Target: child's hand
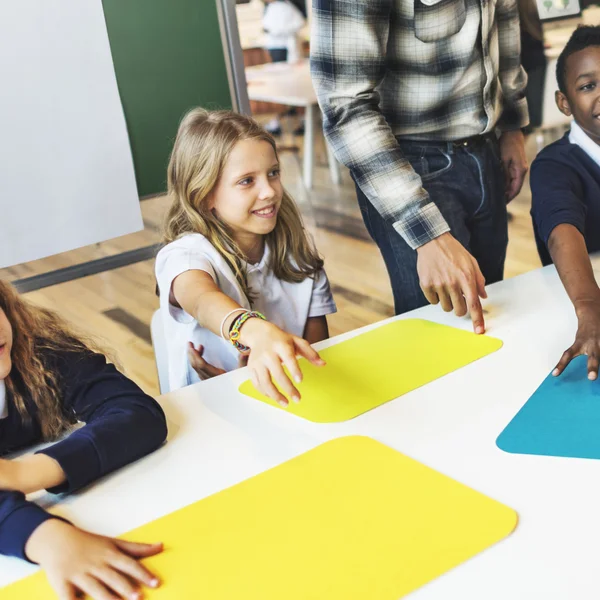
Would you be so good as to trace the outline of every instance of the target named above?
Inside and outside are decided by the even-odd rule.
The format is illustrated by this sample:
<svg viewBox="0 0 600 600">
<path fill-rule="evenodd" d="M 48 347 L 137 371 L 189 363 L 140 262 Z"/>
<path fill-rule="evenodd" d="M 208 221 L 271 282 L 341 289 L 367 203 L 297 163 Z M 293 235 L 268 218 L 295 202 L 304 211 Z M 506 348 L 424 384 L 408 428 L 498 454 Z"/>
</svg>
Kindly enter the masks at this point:
<svg viewBox="0 0 600 600">
<path fill-rule="evenodd" d="M 273 380 L 278 384 L 282 391 L 296 402 L 300 400 L 300 394 L 284 371 L 283 366 L 287 368 L 294 380 L 299 384 L 302 380 L 302 373 L 298 364 L 297 355 L 302 356 L 318 367 L 326 364 L 307 341 L 299 337 L 288 334 L 269 322 L 254 318 L 248 320 L 242 328 L 240 342 L 251 348 L 248 361 L 253 383 L 256 389 L 284 406 L 288 406 L 288 400 L 274 385 Z"/>
<path fill-rule="evenodd" d="M 588 379 L 592 380 L 596 380 L 598 376 L 599 361 L 600 355 L 600 303 L 590 302 L 582 305 L 576 306 L 576 310 L 578 318 L 578 328 L 574 344 L 567 350 L 563 354 L 558 364 L 553 372 L 554 377 L 560 375 L 574 357 L 581 355 L 588 355 Z"/>
<path fill-rule="evenodd" d="M 201 380 L 205 380 L 225 373 L 225 370 L 215 367 L 204 360 L 203 356 L 204 348 L 201 344 L 195 349 L 193 342 L 188 342 L 188 357 L 190 364 Z"/>
<path fill-rule="evenodd" d="M 0 490 L 7 491 L 21 491 L 19 483 L 20 477 L 20 472 L 19 474 L 20 466 L 15 460 L 0 459 Z"/>
<path fill-rule="evenodd" d="M 0 490 L 11 491 L 19 491 L 26 494 L 58 486 L 65 481 L 65 474 L 58 462 L 43 453 L 38 454 L 29 454 L 14 460 L 0 459 Z"/>
<path fill-rule="evenodd" d="M 86 532 L 60 520 L 51 519 L 42 523 L 32 534 L 26 544 L 25 551 L 29 559 L 40 564 L 45 571 L 48 579 L 60 600 L 76 600 L 82 592 L 94 600 L 141 600 L 143 595 L 140 589 L 140 584 L 153 588 L 159 587 L 159 580 L 137 561 L 162 552 L 162 544 L 143 544 L 108 538 Z"/>
<path fill-rule="evenodd" d="M 204 347 L 200 344 L 197 349 L 192 342 L 188 342 L 188 357 L 191 365 L 202 381 L 225 373 L 227 371 L 216 367 L 205 361 L 203 357 Z M 238 361 L 238 369 L 247 366 L 248 356 L 240 354 Z"/>
</svg>

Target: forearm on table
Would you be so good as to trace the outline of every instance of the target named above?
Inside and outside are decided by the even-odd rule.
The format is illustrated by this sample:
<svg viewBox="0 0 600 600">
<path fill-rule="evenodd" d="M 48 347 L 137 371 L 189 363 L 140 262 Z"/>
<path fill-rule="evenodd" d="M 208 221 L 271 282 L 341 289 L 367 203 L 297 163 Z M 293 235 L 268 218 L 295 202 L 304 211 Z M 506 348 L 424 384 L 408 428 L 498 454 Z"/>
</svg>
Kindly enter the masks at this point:
<svg viewBox="0 0 600 600">
<path fill-rule="evenodd" d="M 581 307 L 591 302 L 600 302 L 600 289 L 596 281 L 583 235 L 574 225 L 562 224 L 554 228 L 549 238 L 548 248 L 563 284 L 576 310 Z"/>
<path fill-rule="evenodd" d="M 66 475 L 59 463 L 52 458 L 43 454 L 32 454 L 10 461 L 10 473 L 9 480 L 2 482 L 3 488 L 21 492 L 27 494 L 56 487 L 62 484 L 66 481 Z"/>
</svg>

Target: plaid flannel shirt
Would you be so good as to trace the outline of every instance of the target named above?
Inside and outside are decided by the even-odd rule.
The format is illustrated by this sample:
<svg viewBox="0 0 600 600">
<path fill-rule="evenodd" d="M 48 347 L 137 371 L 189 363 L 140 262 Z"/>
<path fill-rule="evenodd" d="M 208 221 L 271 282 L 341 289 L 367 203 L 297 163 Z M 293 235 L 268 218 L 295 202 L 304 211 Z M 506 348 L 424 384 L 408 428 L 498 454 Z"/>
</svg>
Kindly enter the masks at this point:
<svg viewBox="0 0 600 600">
<path fill-rule="evenodd" d="M 396 138 L 436 141 L 453 141 L 489 132 L 497 128 L 503 131 L 521 128 L 529 122 L 525 96 L 526 76 L 520 61 L 520 36 L 517 0 L 314 0 L 311 46 L 311 68 L 314 85 L 324 117 L 325 134 L 337 158 L 350 169 L 356 182 L 378 211 L 414 250 L 449 230 L 449 226 L 423 187 L 420 178 L 404 157 Z"/>
</svg>

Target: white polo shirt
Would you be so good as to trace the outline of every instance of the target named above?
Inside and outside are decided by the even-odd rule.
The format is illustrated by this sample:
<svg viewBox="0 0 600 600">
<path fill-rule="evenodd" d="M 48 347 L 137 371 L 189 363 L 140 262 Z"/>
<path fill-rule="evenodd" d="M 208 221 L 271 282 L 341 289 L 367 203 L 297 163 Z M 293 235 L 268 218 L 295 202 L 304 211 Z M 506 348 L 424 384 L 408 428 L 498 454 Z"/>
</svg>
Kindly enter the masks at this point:
<svg viewBox="0 0 600 600">
<path fill-rule="evenodd" d="M 188 341 L 205 346 L 203 358 L 216 367 L 229 371 L 238 367 L 239 353 L 231 344 L 198 324 L 194 317 L 170 303 L 169 298 L 173 281 L 180 274 L 190 270 L 200 270 L 210 274 L 220 290 L 245 308 L 259 311 L 271 322 L 291 334 L 302 337 L 308 317 L 324 316 L 337 311 L 326 274 L 323 270 L 315 279 L 307 278 L 299 283 L 291 283 L 278 280 L 268 265 L 270 252 L 267 245 L 261 261 L 255 265 L 247 264 L 247 275 L 250 288 L 257 296 L 251 308 L 232 271 L 223 258 L 207 239 L 200 234 L 188 234 L 161 249 L 156 259 L 156 276 L 160 292 L 160 309 L 166 338 L 169 367 L 169 388 L 173 390 L 201 381 L 189 364 L 187 353 Z"/>
<path fill-rule="evenodd" d="M 593 161 L 600 167 L 600 146 L 593 141 L 577 123 L 574 119 L 571 124 L 571 130 L 569 136 L 570 143 L 580 146 Z"/>
</svg>

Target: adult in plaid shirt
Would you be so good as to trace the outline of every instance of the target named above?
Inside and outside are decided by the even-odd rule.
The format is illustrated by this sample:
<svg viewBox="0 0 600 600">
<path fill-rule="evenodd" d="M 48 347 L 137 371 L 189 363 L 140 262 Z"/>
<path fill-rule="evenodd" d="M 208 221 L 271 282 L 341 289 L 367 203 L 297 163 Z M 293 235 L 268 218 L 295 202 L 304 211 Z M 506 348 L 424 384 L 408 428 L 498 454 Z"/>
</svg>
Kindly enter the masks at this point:
<svg viewBox="0 0 600 600">
<path fill-rule="evenodd" d="M 365 225 L 381 250 L 392 283 L 396 313 L 408 311 L 430 302 L 462 316 L 469 311 L 477 334 L 485 330 L 480 297 L 486 297 L 484 285 L 502 279 L 508 239 L 506 204 L 519 193 L 527 170 L 522 129 L 529 122 L 525 97 L 526 76 L 520 64 L 520 37 L 517 0 L 314 0 L 311 63 L 313 80 L 324 116 L 324 132 L 338 159 L 351 169 Z"/>
</svg>

